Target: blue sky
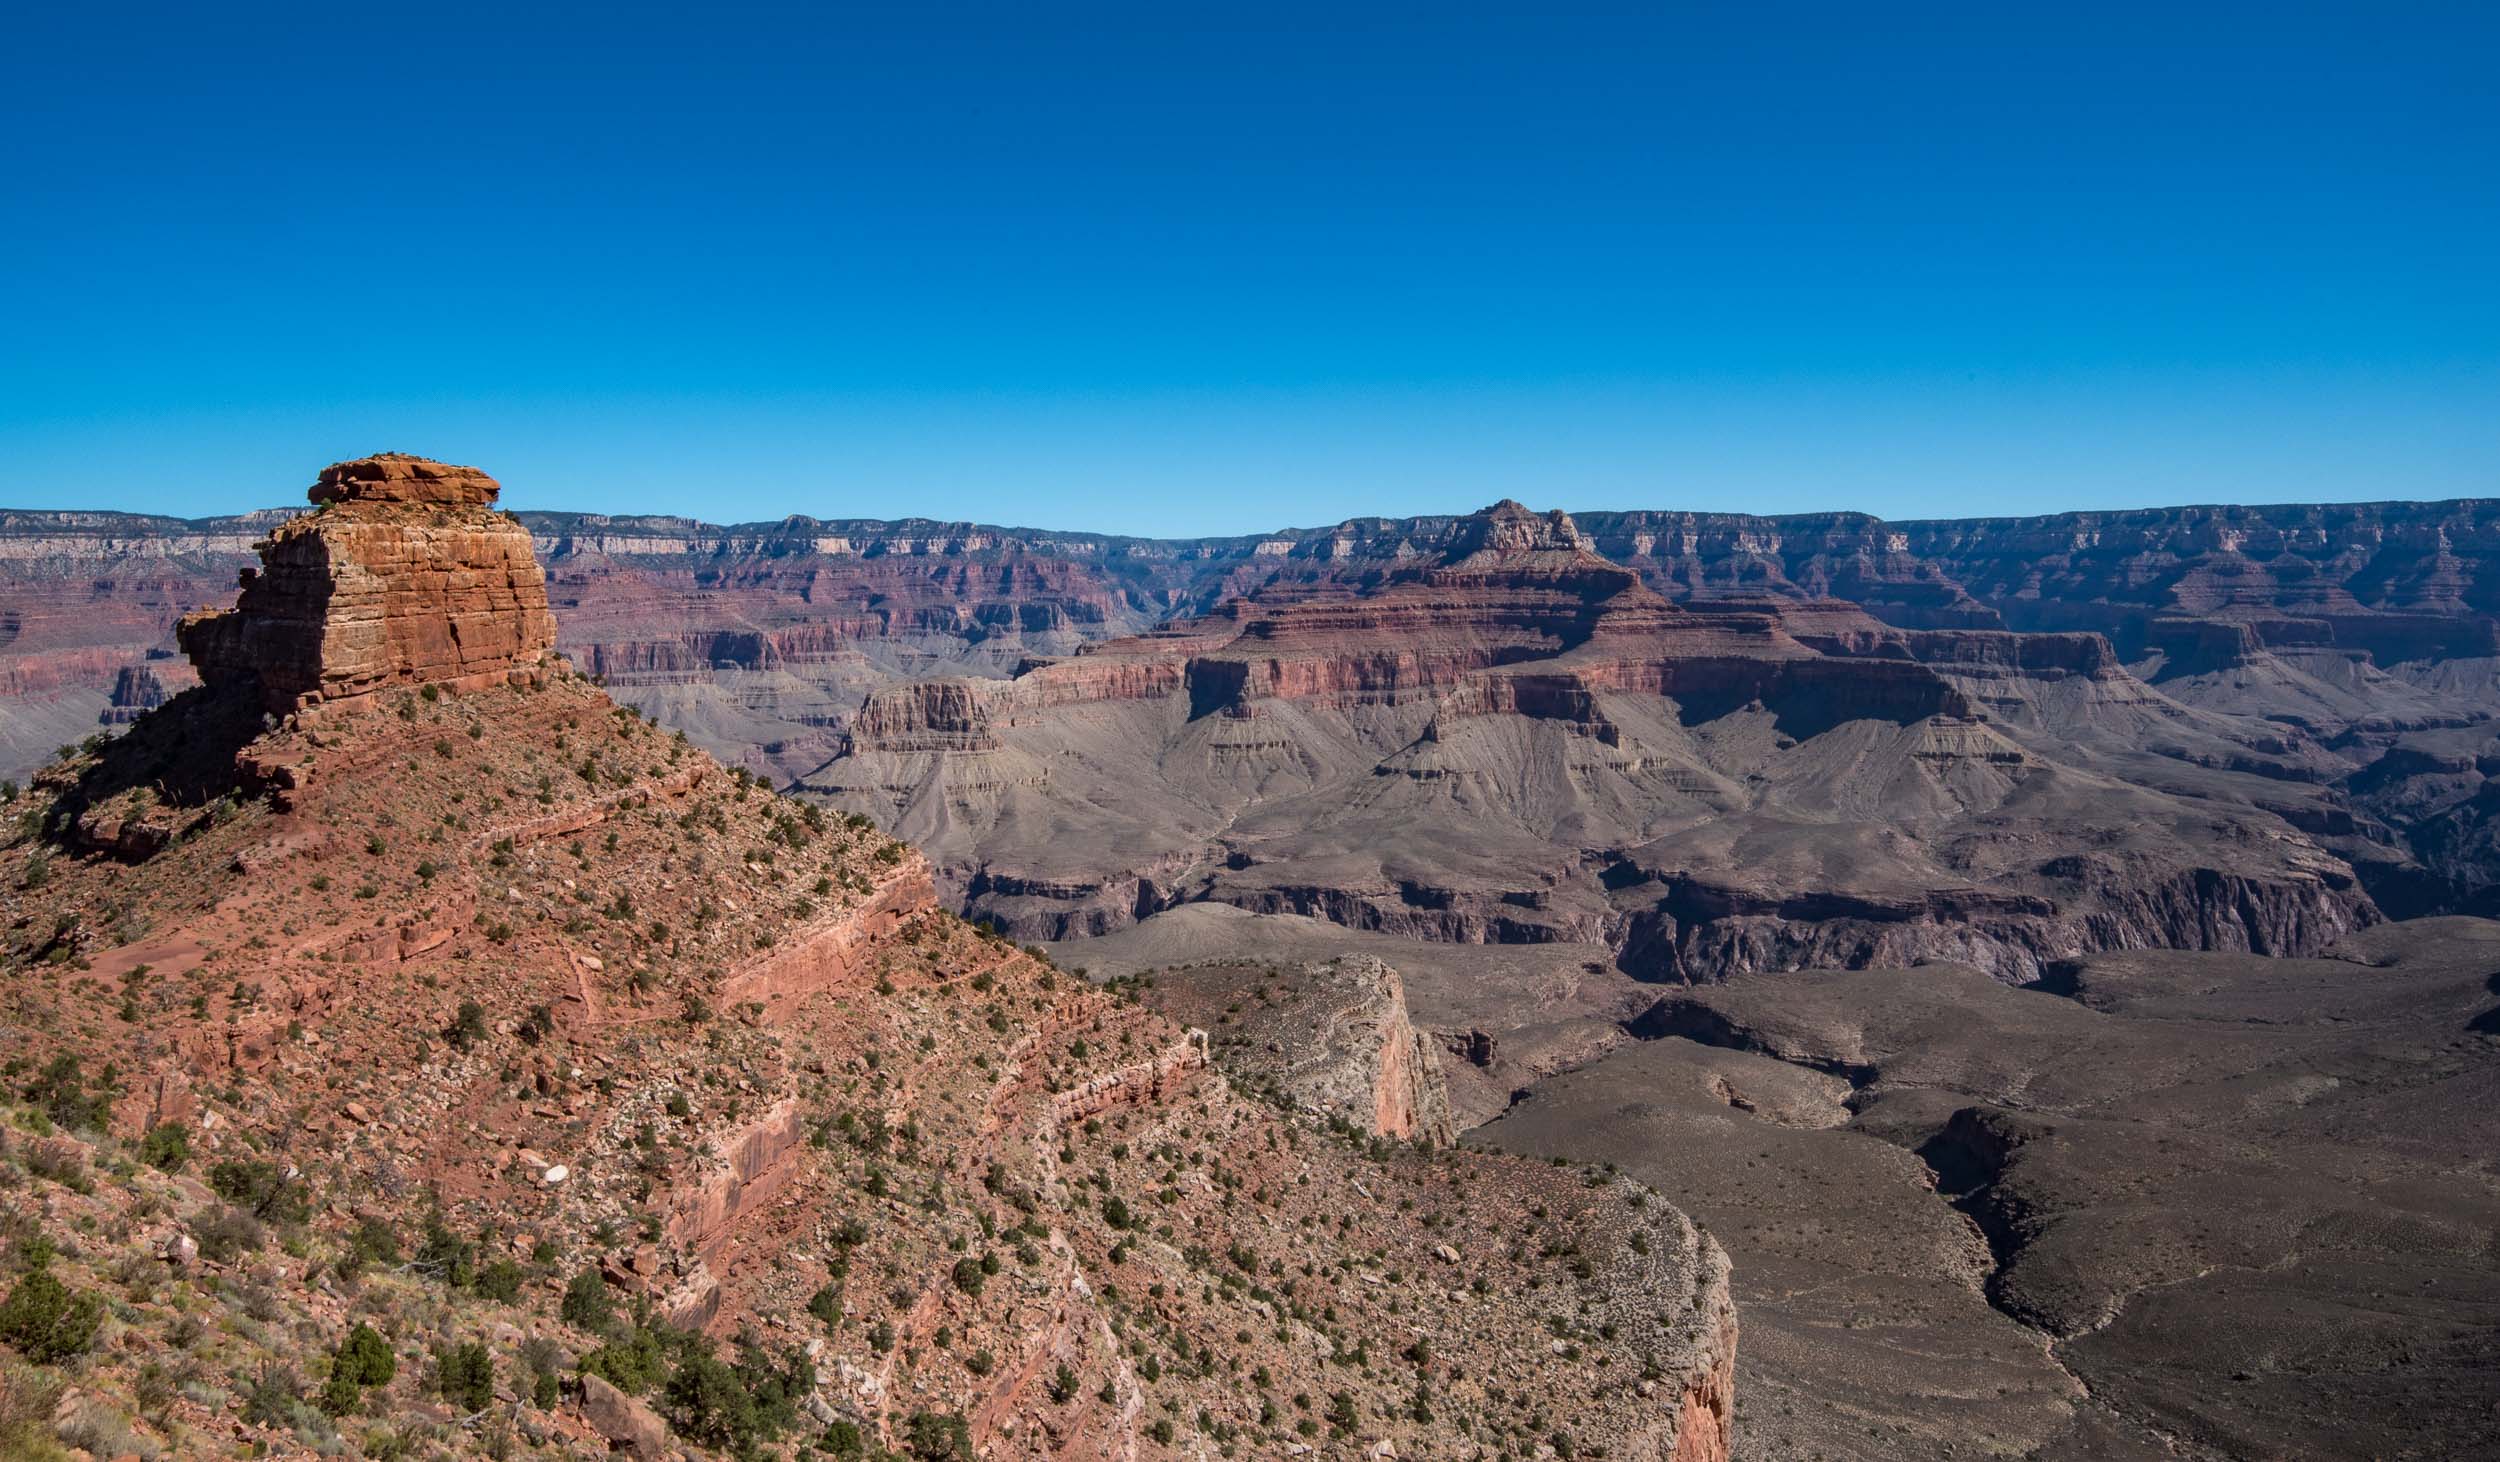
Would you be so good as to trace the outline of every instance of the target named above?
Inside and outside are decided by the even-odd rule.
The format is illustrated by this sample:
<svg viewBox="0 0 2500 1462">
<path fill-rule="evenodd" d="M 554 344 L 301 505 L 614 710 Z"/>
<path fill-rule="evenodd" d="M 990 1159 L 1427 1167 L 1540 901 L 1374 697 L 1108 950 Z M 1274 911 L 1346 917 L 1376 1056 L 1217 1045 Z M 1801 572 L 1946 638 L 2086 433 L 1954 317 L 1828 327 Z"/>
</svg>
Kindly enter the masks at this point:
<svg viewBox="0 0 2500 1462">
<path fill-rule="evenodd" d="M 50 7 L 17 15 L 0 73 L 0 504 L 207 513 L 295 500 L 322 463 L 403 448 L 487 467 L 511 505 L 757 517 L 918 515 L 1147 533 L 1222 532 L 1476 506 L 1506 494 L 1540 505 L 1955 515 L 2166 503 L 2500 494 L 2500 6 L 1939 6 L 1763 5 L 792 6 Z"/>
</svg>

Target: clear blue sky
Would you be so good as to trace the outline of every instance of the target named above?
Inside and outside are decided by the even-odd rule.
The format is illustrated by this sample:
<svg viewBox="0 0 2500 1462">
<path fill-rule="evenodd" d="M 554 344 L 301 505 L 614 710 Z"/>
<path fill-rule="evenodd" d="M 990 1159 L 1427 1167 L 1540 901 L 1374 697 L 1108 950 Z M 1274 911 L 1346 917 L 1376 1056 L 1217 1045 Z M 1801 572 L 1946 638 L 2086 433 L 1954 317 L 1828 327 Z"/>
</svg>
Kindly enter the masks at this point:
<svg viewBox="0 0 2500 1462">
<path fill-rule="evenodd" d="M 1506 494 L 1543 506 L 1865 510 L 1900 518 L 2164 502 L 2500 495 L 2500 6 L 1664 4 L 1601 10 L 1540 5 L 372 6 L 20 6 L 0 66 L 0 504 L 208 513 L 293 500 L 324 461 L 390 447 L 479 464 L 507 481 L 507 505 L 755 517 L 913 514 L 1150 533 L 1212 532 L 1471 507 Z"/>
</svg>

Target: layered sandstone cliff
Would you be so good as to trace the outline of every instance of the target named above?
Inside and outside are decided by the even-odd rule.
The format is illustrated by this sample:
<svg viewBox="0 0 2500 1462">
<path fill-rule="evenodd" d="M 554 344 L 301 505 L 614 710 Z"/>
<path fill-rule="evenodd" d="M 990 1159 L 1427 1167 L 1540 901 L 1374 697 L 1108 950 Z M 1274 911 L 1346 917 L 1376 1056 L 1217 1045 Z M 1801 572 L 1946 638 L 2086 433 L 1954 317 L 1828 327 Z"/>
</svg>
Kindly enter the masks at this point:
<svg viewBox="0 0 2500 1462">
<path fill-rule="evenodd" d="M 475 689 L 541 667 L 554 644 L 555 628 L 526 529 L 491 506 L 500 490 L 496 481 L 477 471 L 395 453 L 327 467 L 309 493 L 318 510 L 283 525 L 258 547 L 262 567 L 245 570 L 237 608 L 187 617 L 177 629 L 181 644 L 210 686 L 250 685 L 273 710 L 364 695 L 389 686 L 428 683 Z"/>
<path fill-rule="evenodd" d="M 2471 789 L 2434 775 L 2388 793 L 2405 758 L 2380 763 L 2402 740 L 2500 724 L 2499 508 L 2474 502 L 2169 508 L 2024 519 L 1888 523 L 1853 513 L 1783 517 L 1653 511 L 1581 515 L 1566 546 L 1544 515 L 1528 514 L 1490 537 L 1467 516 L 1377 519 L 1239 538 L 1162 541 L 933 522 L 806 519 L 719 527 L 682 519 L 523 514 L 548 569 L 562 651 L 702 744 L 783 782 L 806 777 L 839 753 L 864 702 L 899 679 L 1007 676 L 1031 660 L 1060 661 L 1026 689 L 1064 702 L 1153 694 L 1188 678 L 1199 708 L 1241 713 L 1266 690 L 1385 705 L 1456 673 L 1450 648 L 1424 638 L 1316 663 L 1283 634 L 1268 656 L 1175 657 L 1159 631 L 1149 654 L 1072 653 L 1199 614 L 1233 631 L 1200 648 L 1219 652 L 1258 616 L 1227 619 L 1224 603 L 1308 601 L 1303 628 L 1322 635 L 1369 582 L 1511 539 L 1600 556 L 1704 620 L 1770 612 L 1791 636 L 1826 656 L 1917 660 L 2038 751 L 2131 785 L 2230 796 L 2325 840 L 2398 908 L 2476 907 L 2500 872 L 2477 836 Z M 130 719 L 113 694 L 122 674 L 170 655 L 179 616 L 223 601 L 273 515 L 187 521 L 98 512 L 6 512 L 0 528 L 0 774 L 21 774 L 59 744 Z M 1486 690 L 1559 708 L 1554 724 L 1610 737 L 1584 674 Z M 1837 604 L 1855 625 L 1823 634 Z"/>
</svg>

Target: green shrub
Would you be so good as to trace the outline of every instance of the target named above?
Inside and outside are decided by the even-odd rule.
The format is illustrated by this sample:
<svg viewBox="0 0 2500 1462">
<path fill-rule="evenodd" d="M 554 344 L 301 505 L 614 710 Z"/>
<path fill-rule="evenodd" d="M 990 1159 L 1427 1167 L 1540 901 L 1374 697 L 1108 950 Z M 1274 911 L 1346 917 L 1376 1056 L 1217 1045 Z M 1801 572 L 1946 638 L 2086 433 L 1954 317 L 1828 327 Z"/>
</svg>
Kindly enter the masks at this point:
<svg viewBox="0 0 2500 1462">
<path fill-rule="evenodd" d="M 667 1356 L 663 1338 L 650 1327 L 637 1325 L 630 1333 L 586 1355 L 579 1364 L 584 1375 L 596 1375 L 630 1394 L 646 1394 L 659 1383 L 666 1371 Z"/>
<path fill-rule="evenodd" d="M 104 1304 L 93 1295 L 75 1294 L 46 1268 L 38 1268 L 21 1279 L 5 1302 L 0 1302 L 0 1341 L 5 1341 L 33 1362 L 50 1365 L 84 1353 L 91 1347 L 104 1315 Z"/>
<path fill-rule="evenodd" d="M 463 1000 L 459 1006 L 455 1015 L 442 1032 L 443 1038 L 457 1050 L 466 1051 L 489 1035 L 483 1008 L 476 1000 Z"/>
<path fill-rule="evenodd" d="M 525 1276 L 521 1268 L 511 1260 L 499 1258 L 479 1267 L 471 1284 L 475 1292 L 484 1299 L 510 1304 L 518 1298 Z"/>
<path fill-rule="evenodd" d="M 58 1125 L 69 1130 L 103 1129 L 109 1126 L 117 1079 L 114 1068 L 108 1065 L 94 1089 L 89 1089 L 77 1056 L 65 1053 L 56 1056 L 25 1089 L 25 1098 Z"/>
<path fill-rule="evenodd" d="M 238 1208 L 226 1207 L 205 1218 L 195 1217 L 190 1225 L 202 1257 L 213 1263 L 229 1263 L 247 1253 L 256 1252 L 266 1240 L 260 1221 Z"/>
<path fill-rule="evenodd" d="M 177 1172 L 186 1165 L 190 1155 L 187 1126 L 179 1122 L 166 1122 L 151 1128 L 142 1139 L 138 1153 L 143 1162 L 168 1173 Z"/>
<path fill-rule="evenodd" d="M 973 1455 L 968 1424 L 960 1413 L 920 1411 L 912 1414 L 905 1427 L 904 1440 L 909 1455 L 923 1462 L 968 1462 Z"/>
<path fill-rule="evenodd" d="M 364 1387 L 387 1385 L 396 1375 L 397 1363 L 395 1354 L 382 1336 L 369 1325 L 359 1322 L 342 1342 L 334 1360 L 333 1374 L 346 1374 L 354 1384 Z"/>
<path fill-rule="evenodd" d="M 584 1268 L 568 1282 L 561 1304 L 561 1319 L 591 1332 L 604 1334 L 614 1323 L 613 1302 L 606 1284 L 596 1269 Z"/>
<path fill-rule="evenodd" d="M 703 1349 L 694 1349 L 685 1355 L 665 1386 L 664 1407 L 672 1426 L 682 1435 L 698 1443 L 726 1449 L 739 1449 L 750 1443 L 758 1430 L 754 1400 L 733 1369 Z"/>
<path fill-rule="evenodd" d="M 475 1279 L 475 1248 L 450 1231 L 438 1212 L 428 1215 L 424 1238 L 410 1265 L 413 1269 L 456 1289 L 468 1287 Z"/>
<path fill-rule="evenodd" d="M 397 1233 L 387 1221 L 378 1217 L 368 1217 L 361 1220 L 347 1240 L 350 1251 L 366 1263 L 395 1264 L 400 1258 L 400 1248 Z"/>
<path fill-rule="evenodd" d="M 300 1223 L 310 1215 L 310 1198 L 301 1181 L 289 1176 L 284 1166 L 268 1160 L 239 1158 L 220 1161 L 209 1169 L 209 1184 L 217 1194 L 260 1220 L 281 1223 Z"/>
<path fill-rule="evenodd" d="M 435 1349 L 436 1389 L 446 1401 L 464 1411 L 473 1413 L 485 1410 L 494 1401 L 493 1358 L 484 1343 L 469 1342 Z"/>
<path fill-rule="evenodd" d="M 321 1410 L 332 1417 L 346 1416 L 357 1408 L 366 1388 L 386 1385 L 396 1376 L 397 1358 L 385 1340 L 368 1325 L 359 1322 L 341 1344 L 333 1358 L 330 1374 L 316 1401 Z"/>
<path fill-rule="evenodd" d="M 842 1319 L 842 1290 L 839 1284 L 828 1283 L 814 1292 L 807 1304 L 808 1311 L 829 1329 L 837 1327 Z"/>
<path fill-rule="evenodd" d="M 297 1425 L 301 1402 L 301 1383 L 294 1370 L 273 1359 L 264 1362 L 255 1378 L 246 1389 L 243 1419 L 251 1425 L 275 1428 L 291 1428 Z"/>
</svg>

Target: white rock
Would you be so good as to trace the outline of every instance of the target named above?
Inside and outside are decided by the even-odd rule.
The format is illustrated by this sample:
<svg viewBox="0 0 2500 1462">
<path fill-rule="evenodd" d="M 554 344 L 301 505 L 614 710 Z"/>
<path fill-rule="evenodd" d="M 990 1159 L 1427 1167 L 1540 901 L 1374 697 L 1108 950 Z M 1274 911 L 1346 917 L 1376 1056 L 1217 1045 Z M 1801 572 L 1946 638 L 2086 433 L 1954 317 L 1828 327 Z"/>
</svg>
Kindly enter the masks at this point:
<svg viewBox="0 0 2500 1462">
<path fill-rule="evenodd" d="M 549 1185 L 559 1184 L 565 1181 L 569 1176 L 569 1169 L 564 1165 L 558 1164 L 548 1168 L 542 1175 L 542 1181 Z"/>
</svg>

